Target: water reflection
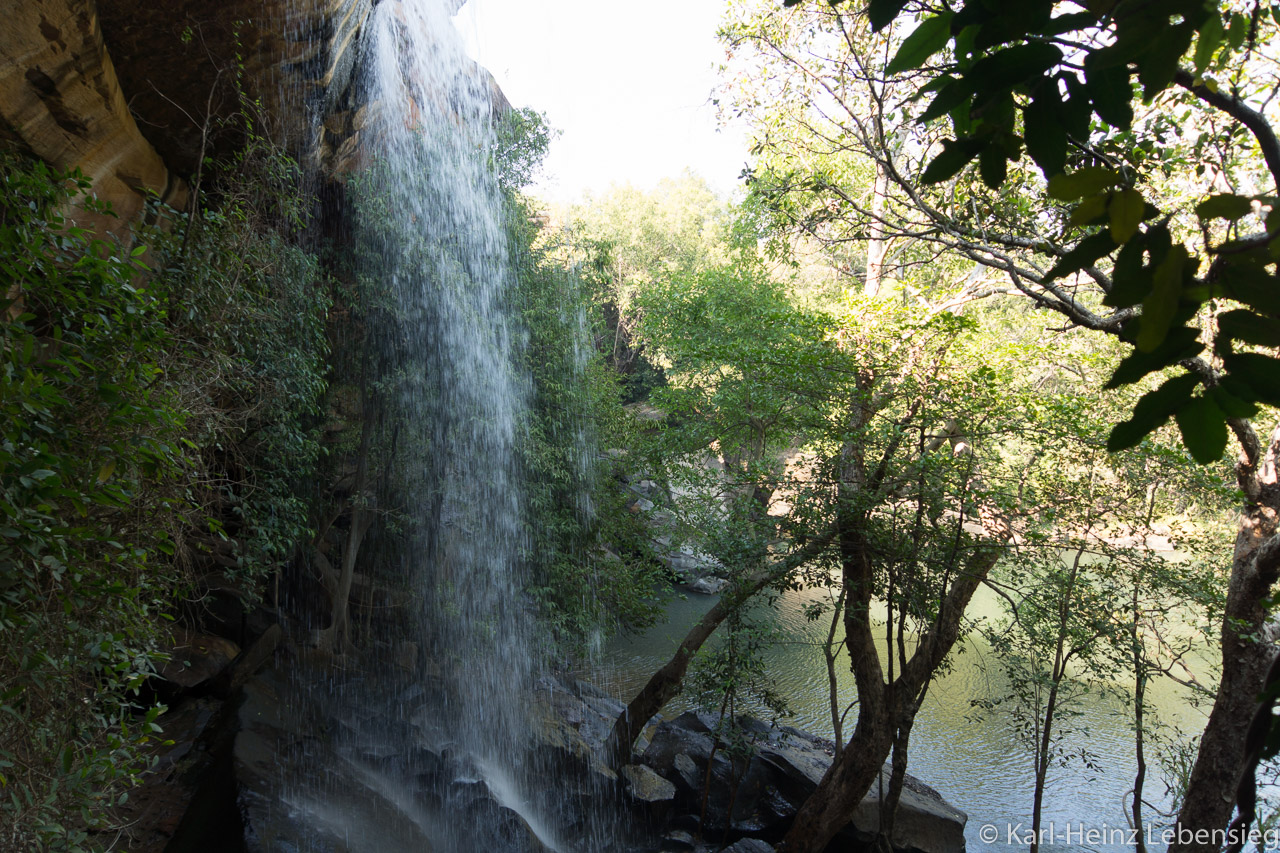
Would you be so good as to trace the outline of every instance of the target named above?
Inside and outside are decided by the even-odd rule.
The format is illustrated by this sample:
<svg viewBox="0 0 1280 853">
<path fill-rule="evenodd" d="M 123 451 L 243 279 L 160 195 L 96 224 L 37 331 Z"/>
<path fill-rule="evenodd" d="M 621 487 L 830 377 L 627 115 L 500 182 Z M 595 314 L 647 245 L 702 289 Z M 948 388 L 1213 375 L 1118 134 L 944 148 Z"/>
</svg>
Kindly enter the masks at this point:
<svg viewBox="0 0 1280 853">
<path fill-rule="evenodd" d="M 950 669 L 932 685 L 912 733 L 909 771 L 931 785 L 970 816 L 966 832 L 969 850 L 1001 852 L 1026 849 L 1023 836 L 1031 831 L 1033 756 L 1017 735 L 1008 713 L 976 714 L 970 700 L 1004 696 L 1006 683 L 982 638 L 972 636 L 959 645 Z M 1127 834 L 1127 814 L 1135 769 L 1131 708 L 1117 697 L 1094 693 L 1085 698 L 1063 739 L 1064 754 L 1089 752 L 1092 769 L 1077 759 L 1066 768 L 1051 766 L 1046 788 L 1042 835 L 1045 851 L 1115 850 Z M 758 608 L 755 614 L 774 623 L 782 640 L 768 651 L 769 671 L 794 716 L 785 722 L 827 737 L 832 736 L 825 661 L 819 644 L 825 641 L 829 620 L 808 621 L 803 609 L 827 593 L 817 589 L 784 593 L 771 608 Z M 620 698 L 629 699 L 655 669 L 668 659 L 689 627 L 715 603 L 715 597 L 692 595 L 670 604 L 664 621 L 643 634 L 617 637 L 606 646 L 593 679 Z M 1187 689 L 1165 678 L 1148 686 L 1148 715 L 1188 733 L 1202 730 L 1207 709 L 1192 707 Z M 1169 798 L 1148 745 L 1147 820 L 1167 824 L 1153 809 L 1169 810 Z M 972 618 L 994 618 L 1000 610 L 995 595 L 981 589 L 969 611 Z M 836 664 L 843 696 L 854 696 L 853 678 L 844 657 Z M 664 711 L 669 716 L 690 707 L 682 697 Z M 1083 837 L 1081 829 L 1103 831 L 1103 836 Z M 1055 842 L 1043 837 L 1052 825 Z"/>
</svg>

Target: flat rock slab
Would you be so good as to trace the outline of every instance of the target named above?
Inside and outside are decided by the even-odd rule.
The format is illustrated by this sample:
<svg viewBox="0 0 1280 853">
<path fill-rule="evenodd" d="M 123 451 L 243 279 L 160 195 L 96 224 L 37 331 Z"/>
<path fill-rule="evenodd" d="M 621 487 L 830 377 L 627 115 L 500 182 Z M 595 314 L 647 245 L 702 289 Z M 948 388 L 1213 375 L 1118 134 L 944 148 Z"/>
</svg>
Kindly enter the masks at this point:
<svg viewBox="0 0 1280 853">
<path fill-rule="evenodd" d="M 744 838 L 723 850 L 722 853 L 774 853 L 775 848 L 771 845 L 759 839 L 751 838 Z"/>
<path fill-rule="evenodd" d="M 641 802 L 650 803 L 667 802 L 676 797 L 676 786 L 645 765 L 632 765 L 623 766 L 621 774 L 627 783 L 629 796 Z"/>
<path fill-rule="evenodd" d="M 161 670 L 161 676 L 187 690 L 217 678 L 240 655 L 240 649 L 234 642 L 216 635 L 194 631 L 179 627 L 174 630 L 173 642 L 168 651 L 170 657 Z"/>
<path fill-rule="evenodd" d="M 715 748 L 715 718 L 686 712 L 676 719 L 660 724 L 643 756 L 643 763 L 674 786 L 678 808 L 699 816 L 709 761 L 711 781 L 704 830 L 746 835 L 761 842 L 780 840 L 793 822 L 796 813 L 818 785 L 833 761 L 834 745 L 811 734 L 791 727 L 771 727 L 755 719 L 741 718 L 736 722 L 754 741 L 754 751 L 750 758 L 729 759 L 723 747 Z M 904 853 L 964 853 L 966 814 L 945 801 L 938 792 L 909 774 L 905 779 L 891 838 L 893 848 Z M 862 850 L 877 837 L 879 826 L 879 785 L 875 785 L 851 815 L 850 822 L 833 841 L 832 850 Z M 889 788 L 890 770 L 887 766 L 880 771 L 884 790 Z"/>
</svg>

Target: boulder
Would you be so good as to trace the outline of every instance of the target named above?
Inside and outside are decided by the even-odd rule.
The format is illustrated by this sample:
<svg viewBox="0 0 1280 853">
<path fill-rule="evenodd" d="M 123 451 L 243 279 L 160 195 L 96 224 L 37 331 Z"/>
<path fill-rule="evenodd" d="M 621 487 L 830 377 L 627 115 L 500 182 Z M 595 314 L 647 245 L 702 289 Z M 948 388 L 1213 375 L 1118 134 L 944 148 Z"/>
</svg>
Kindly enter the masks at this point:
<svg viewBox="0 0 1280 853">
<path fill-rule="evenodd" d="M 891 837 L 894 849 L 922 853 L 964 853 L 963 829 L 968 816 L 944 800 L 938 792 L 918 779 L 909 775 L 905 778 Z M 874 784 L 872 790 L 857 808 L 851 821 L 852 834 L 866 844 L 873 840 L 879 825 L 879 786 Z M 889 787 L 890 771 L 887 765 L 880 773 L 885 791 Z"/>
<path fill-rule="evenodd" d="M 174 630 L 173 641 L 168 650 L 169 659 L 161 669 L 162 678 L 184 689 L 189 690 L 211 683 L 223 673 L 240 654 L 240 649 L 236 644 L 222 637 L 178 627 Z"/>
<path fill-rule="evenodd" d="M 123 834 L 116 849 L 137 853 L 179 853 L 197 848 L 183 845 L 182 835 L 194 811 L 212 812 L 222 825 L 228 823 L 228 809 L 218 813 L 216 802 L 199 796 L 211 788 L 208 782 L 217 775 L 211 771 L 221 755 L 218 750 L 224 728 L 224 704 L 212 696 L 181 700 L 159 718 L 164 738 L 152 741 L 150 752 L 154 762 L 138 786 L 131 789 L 127 801 L 116 808 Z M 205 849 L 233 849 L 239 835 L 233 825 L 222 833 L 223 826 L 215 823 L 215 828 L 204 832 Z"/>
<path fill-rule="evenodd" d="M 688 832 L 680 829 L 673 829 L 662 836 L 660 846 L 662 853 L 685 853 L 696 850 L 697 844 L 694 836 Z"/>
<path fill-rule="evenodd" d="M 621 773 L 627 784 L 627 793 L 636 801 L 646 803 L 658 803 L 673 800 L 676 794 L 676 788 L 674 784 L 660 776 L 649 766 L 632 764 L 623 766 Z"/>
<path fill-rule="evenodd" d="M 683 579 L 712 577 L 723 571 L 723 567 L 712 557 L 698 550 L 693 546 L 686 543 L 678 548 L 663 550 L 655 548 L 658 554 L 658 559 L 675 575 Z"/>
<path fill-rule="evenodd" d="M 767 843 L 759 839 L 751 838 L 744 838 L 724 849 L 721 853 L 773 853 L 774 847 Z"/>
<path fill-rule="evenodd" d="M 793 822 L 797 810 L 811 794 L 831 764 L 834 750 L 830 743 L 808 733 L 789 727 L 774 728 L 746 716 L 737 720 L 738 730 L 754 743 L 750 756 L 732 755 L 723 746 L 713 749 L 717 719 L 711 716 L 687 713 L 658 726 L 642 762 L 673 785 L 678 806 L 708 833 L 724 832 L 770 842 L 779 841 Z M 893 849 L 907 853 L 963 853 L 966 815 L 945 801 L 939 793 L 913 776 L 906 777 L 891 838 Z M 830 851 L 862 851 L 875 841 L 879 826 L 879 785 L 875 785 L 851 816 L 850 822 L 831 844 Z M 710 792 L 706 797 L 705 819 L 700 819 L 710 764 Z M 882 785 L 889 787 L 889 767 L 882 769 Z"/>
<path fill-rule="evenodd" d="M 712 595 L 719 594 L 727 584 L 727 581 L 721 578 L 713 576 L 695 578 L 687 584 L 690 590 L 696 593 L 707 595 Z"/>
</svg>

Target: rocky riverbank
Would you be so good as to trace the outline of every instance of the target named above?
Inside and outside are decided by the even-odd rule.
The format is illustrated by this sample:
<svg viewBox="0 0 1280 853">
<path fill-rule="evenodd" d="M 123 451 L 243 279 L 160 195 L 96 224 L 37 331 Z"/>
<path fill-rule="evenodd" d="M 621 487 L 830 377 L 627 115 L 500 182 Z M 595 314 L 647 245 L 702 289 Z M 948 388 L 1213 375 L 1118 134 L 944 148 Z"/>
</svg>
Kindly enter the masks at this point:
<svg viewBox="0 0 1280 853">
<path fill-rule="evenodd" d="M 598 750 L 624 704 L 593 685 L 567 677 L 543 677 L 530 698 L 529 761 L 545 782 L 528 791 L 456 748 L 434 723 L 438 709 L 452 697 L 449 681 L 432 661 L 392 663 L 320 658 L 280 636 L 275 626 L 238 656 L 219 643 L 191 643 L 182 672 L 169 673 L 174 683 L 184 682 L 164 726 L 174 744 L 161 748 L 153 780 L 128 804 L 135 821 L 131 850 L 173 853 L 238 853 L 483 850 L 487 853 L 533 853 L 554 850 L 600 853 L 698 853 L 723 850 L 762 853 L 779 841 L 831 762 L 834 744 L 802 730 L 739 717 L 730 737 L 724 721 L 690 711 L 668 721 L 654 718 L 631 762 L 616 773 L 601 761 Z M 963 853 L 965 816 L 924 783 L 909 776 L 892 833 L 893 848 L 903 853 Z M 829 849 L 841 852 L 871 850 L 879 825 L 879 790 L 873 789 Z M 440 846 L 450 827 L 462 827 L 466 839 Z"/>
<path fill-rule="evenodd" d="M 737 719 L 731 748 L 727 743 L 725 722 L 711 715 L 687 712 L 671 720 L 655 720 L 646 732 L 641 753 L 616 776 L 596 762 L 591 771 L 616 786 L 631 818 L 646 831 L 645 846 L 634 849 L 667 853 L 722 850 L 765 851 L 784 836 L 798 809 L 831 765 L 834 744 L 797 728 L 772 726 L 747 716 Z M 544 684 L 548 691 L 538 699 L 549 711 L 542 737 L 556 747 L 590 760 L 624 705 L 586 682 L 555 681 Z M 895 850 L 914 853 L 963 853 L 966 816 L 923 782 L 908 775 L 895 822 L 891 841 Z M 833 852 L 871 850 L 879 829 L 879 791 L 873 788 L 829 848 Z M 888 789 L 888 767 L 882 773 L 883 786 Z"/>
<path fill-rule="evenodd" d="M 238 812 L 243 820 L 247 850 L 254 853 L 292 849 L 341 852 L 377 849 L 429 849 L 443 821 L 465 826 L 474 849 L 502 853 L 563 849 L 636 853 L 772 849 L 831 762 L 832 744 L 803 731 L 744 718 L 736 722 L 740 745 L 731 749 L 717 733 L 724 728 L 715 717 L 686 713 L 670 721 L 655 721 L 636 760 L 615 773 L 599 760 L 598 749 L 622 704 L 587 682 L 545 677 L 533 698 L 532 754 L 547 782 L 540 791 L 520 791 L 438 738 L 430 716 L 444 684 L 417 684 L 369 702 L 363 715 L 326 718 L 330 704 L 278 669 L 263 673 L 246 685 L 233 751 Z M 908 777 L 893 830 L 893 847 L 904 853 L 963 853 L 965 816 L 921 781 Z M 869 851 L 879 828 L 879 796 L 873 790 L 832 845 L 831 851 Z M 338 694 L 357 689 L 385 692 L 369 679 L 339 679 Z M 326 791 L 342 790 L 346 806 L 338 815 L 324 801 Z"/>
</svg>

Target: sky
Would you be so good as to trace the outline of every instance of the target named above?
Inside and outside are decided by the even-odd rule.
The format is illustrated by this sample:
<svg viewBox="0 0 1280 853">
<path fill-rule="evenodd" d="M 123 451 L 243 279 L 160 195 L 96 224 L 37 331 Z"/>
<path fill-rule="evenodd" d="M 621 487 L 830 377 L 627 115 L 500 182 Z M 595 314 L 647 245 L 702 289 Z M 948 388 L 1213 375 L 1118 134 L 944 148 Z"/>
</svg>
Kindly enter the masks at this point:
<svg viewBox="0 0 1280 853">
<path fill-rule="evenodd" d="M 720 193 L 731 193 L 748 155 L 742 131 L 718 130 L 716 110 L 710 101 L 717 80 L 714 66 L 724 58 L 714 34 L 726 0 L 605 0 L 469 0 L 454 19 L 473 57 L 491 71 L 513 105 L 545 112 L 550 125 L 563 133 L 550 146 L 542 179 L 530 191 L 544 200 L 564 203 L 580 200 L 584 192 L 603 193 L 613 183 L 649 188 L 664 177 L 675 177 L 688 168 L 701 175 Z"/>
</svg>

